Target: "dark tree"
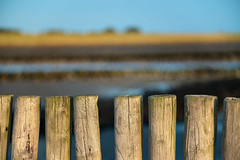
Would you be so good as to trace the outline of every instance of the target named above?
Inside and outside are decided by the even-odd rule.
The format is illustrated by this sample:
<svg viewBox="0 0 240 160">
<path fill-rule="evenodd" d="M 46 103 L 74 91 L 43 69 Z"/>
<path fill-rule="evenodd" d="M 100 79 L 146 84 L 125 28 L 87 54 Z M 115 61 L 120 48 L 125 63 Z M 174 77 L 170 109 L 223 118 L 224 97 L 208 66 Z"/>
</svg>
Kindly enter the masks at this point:
<svg viewBox="0 0 240 160">
<path fill-rule="evenodd" d="M 53 30 L 49 30 L 44 33 L 44 34 L 49 35 L 61 35 L 65 34 L 65 32 L 61 30 L 55 29 L 51 29 Z"/>
<path fill-rule="evenodd" d="M 15 34 L 20 34 L 20 32 L 19 31 L 14 29 L 0 28 L 0 33 L 3 34 L 8 34 L 6 33 Z"/>
<path fill-rule="evenodd" d="M 125 33 L 130 34 L 139 34 L 140 32 L 140 30 L 136 27 L 130 27 L 126 29 Z"/>
<path fill-rule="evenodd" d="M 103 33 L 106 34 L 115 34 L 115 30 L 112 28 L 108 28 L 104 30 Z"/>
</svg>

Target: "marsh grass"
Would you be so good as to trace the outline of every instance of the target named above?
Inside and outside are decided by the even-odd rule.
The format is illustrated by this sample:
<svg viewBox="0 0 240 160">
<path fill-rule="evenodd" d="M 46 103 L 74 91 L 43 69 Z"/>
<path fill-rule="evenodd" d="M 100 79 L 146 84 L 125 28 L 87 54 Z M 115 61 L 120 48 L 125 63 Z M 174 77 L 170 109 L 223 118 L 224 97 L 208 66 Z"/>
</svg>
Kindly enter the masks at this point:
<svg viewBox="0 0 240 160">
<path fill-rule="evenodd" d="M 160 44 L 181 44 L 188 43 L 186 44 L 203 43 L 232 43 L 230 42 L 239 43 L 240 41 L 240 34 L 199 34 L 195 35 L 187 34 L 169 35 L 163 34 L 88 34 L 84 35 L 78 34 L 42 34 L 36 35 L 16 34 L 6 33 L 4 34 L 0 34 L 0 47 L 15 46 L 27 46 L 31 47 L 42 46 L 71 46 L 106 45 L 138 45 L 145 44 L 143 45 L 153 44 L 151 45 Z"/>
<path fill-rule="evenodd" d="M 211 69 L 207 70 L 203 69 L 202 69 L 197 70 L 177 71 L 172 72 L 162 71 L 101 71 L 91 72 L 87 71 L 79 72 L 59 72 L 45 73 L 41 72 L 31 73 L 26 73 L 10 74 L 8 73 L 0 74 L 0 82 L 8 81 L 23 80 L 47 81 L 50 80 L 54 81 L 59 80 L 75 80 L 85 78 L 123 78 L 140 79 L 138 78 L 144 79 L 144 78 L 149 80 L 151 79 L 166 80 L 172 80 L 176 79 L 181 80 L 192 80 L 200 78 L 204 80 L 205 79 L 228 79 L 235 78 L 240 79 L 240 70 L 217 70 Z"/>
</svg>

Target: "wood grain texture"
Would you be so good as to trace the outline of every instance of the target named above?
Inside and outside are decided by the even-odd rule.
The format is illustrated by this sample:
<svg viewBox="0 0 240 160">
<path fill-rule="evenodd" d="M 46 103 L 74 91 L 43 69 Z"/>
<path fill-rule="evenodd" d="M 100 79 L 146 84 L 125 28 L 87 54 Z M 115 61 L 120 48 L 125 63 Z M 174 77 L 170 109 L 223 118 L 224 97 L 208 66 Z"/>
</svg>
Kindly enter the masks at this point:
<svg viewBox="0 0 240 160">
<path fill-rule="evenodd" d="M 222 155 L 221 155 L 223 160 L 240 160 L 240 98 L 227 97 L 224 101 L 223 120 L 222 140 Z"/>
<path fill-rule="evenodd" d="M 76 159 L 79 160 L 101 160 L 101 155 L 100 138 L 99 121 L 98 108 L 97 104 L 98 96 L 77 96 L 73 98 L 74 114 L 74 129 L 76 145 Z"/>
<path fill-rule="evenodd" d="M 45 119 L 46 151 L 46 159 L 49 160 L 70 160 L 71 156 L 70 152 L 71 150 L 71 133 L 72 135 L 71 128 L 71 98 L 68 96 L 58 96 L 54 97 L 46 97 L 45 100 Z"/>
<path fill-rule="evenodd" d="M 9 134 L 9 132 L 11 123 L 10 119 L 11 121 L 12 103 L 12 99 L 13 95 L 0 95 L 0 160 L 6 160 L 7 158 L 8 150 Z"/>
<path fill-rule="evenodd" d="M 114 111 L 115 116 L 114 120 L 115 140 L 115 159 L 118 160 L 141 160 L 142 158 L 142 97 L 140 96 L 119 96 L 115 98 Z"/>
<path fill-rule="evenodd" d="M 216 144 L 217 122 L 217 97 L 213 96 L 203 95 L 185 95 L 184 112 L 184 160 L 215 160 L 216 154 L 215 149 L 216 151 Z"/>
<path fill-rule="evenodd" d="M 37 159 L 38 151 L 39 133 L 40 123 L 40 97 L 38 96 L 20 96 L 22 97 L 18 97 L 16 102 L 14 116 L 13 130 L 12 141 L 12 146 L 11 159 L 14 160 L 35 160 Z"/>
<path fill-rule="evenodd" d="M 148 98 L 148 102 L 149 120 L 149 160 L 175 160 L 176 140 L 176 109 L 177 111 L 176 104 L 176 96 L 174 95 L 157 95 L 155 96 L 151 96 Z"/>
</svg>

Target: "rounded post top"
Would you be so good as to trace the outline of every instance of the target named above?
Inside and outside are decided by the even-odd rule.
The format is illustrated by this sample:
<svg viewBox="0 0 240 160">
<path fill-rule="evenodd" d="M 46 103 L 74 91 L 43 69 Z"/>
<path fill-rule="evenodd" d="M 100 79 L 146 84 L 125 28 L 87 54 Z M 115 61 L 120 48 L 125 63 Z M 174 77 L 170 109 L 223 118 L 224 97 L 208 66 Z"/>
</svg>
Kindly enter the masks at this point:
<svg viewBox="0 0 240 160">
<path fill-rule="evenodd" d="M 115 96 L 118 97 L 143 97 L 140 95 L 117 95 L 119 96 Z"/>
<path fill-rule="evenodd" d="M 10 94 L 8 95 L 0 95 L 0 97 L 13 97 L 15 95 Z"/>
<path fill-rule="evenodd" d="M 240 98 L 232 97 L 227 97 L 224 99 L 224 103 L 227 104 L 227 103 L 232 104 L 240 104 Z"/>
<path fill-rule="evenodd" d="M 140 95 L 118 95 L 120 96 L 116 96 L 115 99 L 119 99 L 120 97 L 120 99 L 129 98 L 135 99 L 136 98 L 137 99 L 138 98 L 142 99 L 142 96 Z"/>
<path fill-rule="evenodd" d="M 240 102 L 240 98 L 232 97 L 227 97 L 223 100 L 226 101 L 233 101 Z"/>
<path fill-rule="evenodd" d="M 189 95 L 185 95 L 184 98 L 187 99 L 217 99 L 215 100 L 219 99 L 215 96 L 209 95 L 196 95 L 193 94 Z"/>
<path fill-rule="evenodd" d="M 176 95 L 168 94 L 163 94 L 159 95 L 153 95 L 148 97 L 148 99 L 157 98 L 176 98 Z"/>
<path fill-rule="evenodd" d="M 34 96 L 18 96 L 17 99 L 39 99 L 40 97 L 41 96 L 37 96 L 33 95 Z"/>
<path fill-rule="evenodd" d="M 73 99 L 86 98 L 93 98 L 98 99 L 98 95 L 77 95 L 79 96 L 74 96 Z"/>
<path fill-rule="evenodd" d="M 64 98 L 71 98 L 71 96 L 48 96 L 50 97 L 45 97 L 45 100 L 49 99 L 53 99 Z"/>
</svg>

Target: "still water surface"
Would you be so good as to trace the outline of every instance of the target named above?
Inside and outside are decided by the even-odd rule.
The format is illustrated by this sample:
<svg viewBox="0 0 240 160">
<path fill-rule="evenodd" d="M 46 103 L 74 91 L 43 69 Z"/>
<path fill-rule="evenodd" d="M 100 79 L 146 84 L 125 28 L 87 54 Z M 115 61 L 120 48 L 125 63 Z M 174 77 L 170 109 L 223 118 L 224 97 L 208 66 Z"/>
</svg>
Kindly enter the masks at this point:
<svg viewBox="0 0 240 160">
<path fill-rule="evenodd" d="M 223 70 L 235 70 L 240 69 L 240 61 L 184 61 L 180 62 L 92 62 L 70 63 L 34 63 L 0 64 L 0 73 L 8 73 L 12 74 L 21 73 L 29 73 L 42 72 L 46 73 L 53 72 L 74 72 L 87 71 L 91 72 L 102 71 L 166 71 L 171 72 L 175 71 L 196 70 L 202 69 Z"/>
</svg>

